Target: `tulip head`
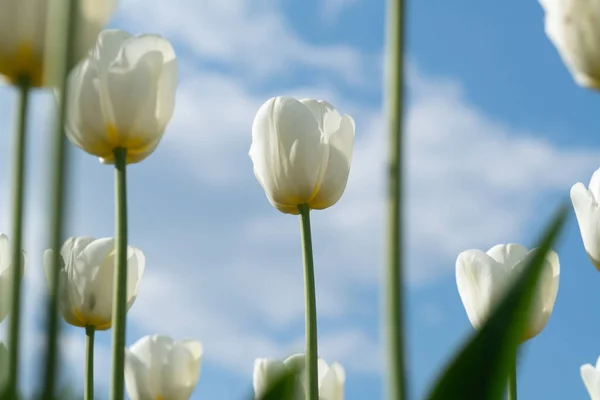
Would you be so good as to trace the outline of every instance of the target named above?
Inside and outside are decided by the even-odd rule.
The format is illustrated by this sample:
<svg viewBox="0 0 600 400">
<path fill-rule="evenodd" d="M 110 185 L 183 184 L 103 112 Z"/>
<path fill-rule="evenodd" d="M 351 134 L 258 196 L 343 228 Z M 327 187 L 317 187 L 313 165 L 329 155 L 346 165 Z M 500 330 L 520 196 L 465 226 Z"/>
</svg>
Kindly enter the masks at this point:
<svg viewBox="0 0 600 400">
<path fill-rule="evenodd" d="M 522 271 L 537 249 L 530 250 L 516 243 L 506 245 L 496 245 L 486 252 L 478 250 L 468 250 L 461 253 L 458 257 L 456 263 L 456 277 L 459 294 L 471 323 L 476 329 L 480 328 L 502 298 L 510 286 Z M 531 307 L 527 327 L 522 340 L 523 342 L 536 336 L 545 328 L 553 309 L 558 290 L 560 269 L 558 256 L 554 251 L 550 251 L 546 256 L 545 260 Z"/>
<path fill-rule="evenodd" d="M 305 362 L 305 358 L 304 354 L 296 354 L 291 356 L 282 362 L 278 360 L 260 359 L 255 360 L 253 378 L 253 385 L 256 397 L 263 395 L 265 392 L 282 374 L 291 369 L 299 372 L 298 379 L 296 386 L 297 391 L 294 395 L 294 400 L 301 400 L 305 399 L 305 385 L 306 379 Z M 318 363 L 318 372 L 319 400 L 344 400 L 345 370 L 340 364 L 336 363 L 328 365 L 323 359 L 319 358 Z"/>
<path fill-rule="evenodd" d="M 12 278 L 13 274 L 12 263 L 12 249 L 7 235 L 3 234 L 0 234 L 0 322 L 4 320 L 8 314 L 10 310 L 12 287 Z M 21 257 L 21 276 L 22 276 L 26 267 L 26 254 L 23 250 Z"/>
<path fill-rule="evenodd" d="M 177 81 L 177 65 L 175 53 L 169 41 L 157 35 L 132 36 L 126 32 L 118 30 L 105 30 L 99 35 L 96 47 L 89 56 L 77 65 L 71 73 L 69 79 L 69 104 L 66 131 L 71 142 L 92 155 L 98 156 L 103 163 L 114 163 L 114 149 L 123 148 L 127 150 L 127 163 L 136 163 L 146 158 L 156 149 L 171 118 L 174 110 Z"/>
<path fill-rule="evenodd" d="M 339 200 L 345 189 L 350 169 L 353 149 L 354 133 L 354 120 L 348 115 L 341 116 L 335 108 L 327 102 L 310 99 L 297 100 L 289 97 L 275 97 L 263 104 L 258 111 L 252 127 L 252 143 L 249 154 L 254 166 L 254 173 L 264 190 L 271 204 L 283 213 L 298 214 L 298 205 L 306 204 L 312 209 L 324 209 L 332 206 Z"/>
<path fill-rule="evenodd" d="M 89 237 L 72 237 L 67 240 L 61 248 L 60 282 L 61 288 L 59 302 L 60 310 L 66 322 L 72 325 L 80 327 L 92 326 L 98 330 L 106 330 L 110 328 L 112 323 L 112 318 L 115 264 L 115 242 L 113 238 L 96 239 Z M 145 257 L 141 250 L 128 245 L 127 264 L 127 310 L 131 307 L 137 296 L 139 283 L 145 267 Z M 50 279 L 53 253 L 49 248 L 44 255 L 44 265 L 48 279 Z"/>
<path fill-rule="evenodd" d="M 203 348 L 200 342 L 193 340 L 175 341 L 167 336 L 156 335 L 143 337 L 126 350 L 125 379 L 127 393 L 132 400 L 153 400 L 157 399 L 172 400 L 188 400 L 192 393 L 198 381 L 203 353 Z"/>
<path fill-rule="evenodd" d="M 600 400 L 600 356 L 597 361 L 595 366 L 590 364 L 586 364 L 581 366 L 580 371 L 581 377 L 587 390 L 591 400 Z"/>
<path fill-rule="evenodd" d="M 558 50 L 564 62 L 579 85 L 593 89 L 600 90 L 600 26 L 598 22 L 600 18 L 600 0 L 539 0 L 545 11 L 545 25 L 546 33 Z"/>
<path fill-rule="evenodd" d="M 587 189 L 582 183 L 576 183 L 571 189 L 570 194 L 585 249 L 593 265 L 600 271 L 600 209 L 598 201 L 600 200 L 600 168 L 594 172 Z"/>
<path fill-rule="evenodd" d="M 47 36 L 49 32 L 49 22 L 53 23 L 50 12 L 50 0 L 0 0 L 0 75 L 4 76 L 9 82 L 14 83 L 22 77 L 27 77 L 33 87 L 45 86 L 44 77 L 45 60 L 52 60 L 54 56 L 52 43 Z M 108 21 L 114 10 L 117 0 L 79 0 L 79 11 L 74 51 L 76 59 L 81 59 L 93 45 L 99 32 Z"/>
</svg>

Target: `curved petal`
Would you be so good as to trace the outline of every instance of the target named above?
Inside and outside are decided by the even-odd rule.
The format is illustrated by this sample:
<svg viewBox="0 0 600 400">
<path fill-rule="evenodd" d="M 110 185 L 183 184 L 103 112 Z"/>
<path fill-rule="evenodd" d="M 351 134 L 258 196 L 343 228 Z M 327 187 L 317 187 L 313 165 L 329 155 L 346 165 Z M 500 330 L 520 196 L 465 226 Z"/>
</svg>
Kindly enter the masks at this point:
<svg viewBox="0 0 600 400">
<path fill-rule="evenodd" d="M 589 187 L 589 191 L 592 195 L 597 204 L 600 197 L 600 169 L 597 169 L 593 174 L 590 180 Z"/>
<path fill-rule="evenodd" d="M 252 134 L 252 143 L 249 154 L 253 162 L 255 175 L 265 191 L 270 202 L 282 212 L 298 214 L 297 206 L 306 203 L 315 196 L 317 187 L 324 167 L 323 162 L 326 158 L 325 154 L 328 150 L 318 124 L 310 110 L 303 104 L 297 100 L 287 97 L 277 97 L 269 100 L 259 109 L 253 123 Z"/>
<path fill-rule="evenodd" d="M 198 350 L 202 353 L 202 347 L 199 341 L 188 341 L 185 343 L 175 343 L 169 353 L 167 362 L 163 365 L 162 382 L 162 394 L 165 399 L 174 400 L 188 400 L 195 388 L 199 379 L 200 373 L 200 358 L 195 354 Z"/>
<path fill-rule="evenodd" d="M 285 372 L 286 368 L 285 364 L 278 360 L 260 359 L 256 359 L 254 363 L 253 376 L 253 385 L 255 396 L 259 397 L 259 396 L 263 395 L 273 382 Z"/>
<path fill-rule="evenodd" d="M 596 369 L 590 364 L 586 364 L 580 367 L 580 371 L 582 379 L 587 390 L 591 400 L 600 400 L 600 372 Z"/>
<path fill-rule="evenodd" d="M 598 205 L 593 196 L 584 186 L 582 183 L 577 183 L 571 189 L 570 194 L 576 216 L 578 222 L 583 243 L 587 253 L 595 267 L 600 271 L 600 212 Z"/>
<path fill-rule="evenodd" d="M 139 285 L 142 276 L 145 269 L 145 263 L 146 261 L 144 253 L 139 249 L 128 245 L 128 261 L 127 269 L 128 267 L 127 298 L 127 310 L 131 307 L 137 297 Z"/>
<path fill-rule="evenodd" d="M 479 250 L 468 250 L 459 254 L 456 263 L 456 276 L 458 291 L 470 321 L 475 328 L 479 328 L 485 321 L 489 313 L 503 294 L 509 279 L 509 274 L 503 265 L 499 263 L 487 254 Z"/>
<path fill-rule="evenodd" d="M 151 390 L 147 367 L 134 353 L 126 349 L 125 352 L 125 383 L 128 396 L 133 400 L 147 400 L 156 398 Z"/>
<path fill-rule="evenodd" d="M 515 265 L 525 258 L 529 252 L 527 248 L 521 245 L 517 244 L 500 244 L 493 247 L 489 250 L 486 253 L 495 260 L 499 263 L 505 265 L 508 270 L 512 269 Z"/>
<path fill-rule="evenodd" d="M 319 395 L 322 400 L 344 400 L 344 391 L 345 373 L 341 365 L 335 363 L 328 367 L 325 363 L 323 376 L 320 380 Z M 319 364 L 319 373 L 321 373 L 322 366 Z"/>
</svg>

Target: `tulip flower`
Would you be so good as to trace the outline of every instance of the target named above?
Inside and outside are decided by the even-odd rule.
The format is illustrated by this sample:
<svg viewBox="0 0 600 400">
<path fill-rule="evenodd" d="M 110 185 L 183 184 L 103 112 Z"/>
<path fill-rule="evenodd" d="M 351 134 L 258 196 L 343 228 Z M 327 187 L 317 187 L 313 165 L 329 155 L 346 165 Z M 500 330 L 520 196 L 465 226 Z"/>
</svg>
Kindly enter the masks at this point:
<svg viewBox="0 0 600 400">
<path fill-rule="evenodd" d="M 22 77 L 28 77 L 30 86 L 38 87 L 43 85 L 45 61 L 53 59 L 52 49 L 47 38 L 48 29 L 47 24 L 50 0 L 0 0 L 0 75 L 4 76 L 10 83 L 15 83 Z M 78 20 L 78 30 L 74 46 L 75 56 L 79 59 L 85 56 L 96 40 L 98 34 L 108 21 L 114 10 L 117 0 L 80 0 Z"/>
<path fill-rule="evenodd" d="M 189 400 L 200 376 L 200 370 L 203 353 L 203 348 L 200 342 L 193 340 L 175 341 L 169 337 L 160 335 L 145 336 L 139 340 L 126 351 L 125 375 L 126 389 L 131 400 Z"/>
<path fill-rule="evenodd" d="M 557 48 L 560 55 L 576 81 L 580 86 L 600 90 L 600 26 L 598 22 L 600 18 L 600 0 L 539 0 L 545 11 L 545 29 L 548 36 Z"/>
<path fill-rule="evenodd" d="M 585 386 L 587 390 L 591 400 L 600 400 L 600 356 L 597 361 L 595 366 L 588 364 L 582 365 L 580 369 L 581 376 Z"/>
<path fill-rule="evenodd" d="M 600 168 L 593 173 L 588 189 L 580 182 L 575 184 L 571 189 L 570 194 L 582 237 L 584 247 L 593 265 L 600 271 L 600 209 L 599 205 L 600 197 Z"/>
<path fill-rule="evenodd" d="M 283 361 L 264 359 L 257 359 L 254 364 L 253 385 L 256 397 L 264 395 L 266 390 L 289 368 L 299 371 L 298 377 L 299 381 L 296 387 L 297 392 L 295 393 L 294 400 L 305 400 L 305 358 L 303 354 L 295 354 Z M 318 362 L 319 392 L 319 400 L 344 400 L 345 371 L 339 363 L 334 363 L 329 366 L 323 359 L 319 358 Z"/>
<path fill-rule="evenodd" d="M 459 294 L 471 323 L 476 329 L 481 327 L 492 310 L 502 298 L 509 286 L 523 269 L 536 249 L 530 251 L 526 248 L 517 244 L 497 245 L 486 252 L 478 250 L 468 250 L 461 253 L 458 257 L 456 263 L 456 277 Z M 538 335 L 545 328 L 553 309 L 558 290 L 560 269 L 558 256 L 554 251 L 550 251 L 546 256 L 533 303 L 530 311 L 528 325 L 523 338 L 523 342 Z"/>
<path fill-rule="evenodd" d="M 60 310 L 66 322 L 77 327 L 93 327 L 98 330 L 106 330 L 110 328 L 112 319 L 115 264 L 115 242 L 113 238 L 96 239 L 89 237 L 72 237 L 65 242 L 61 249 L 60 294 Z M 127 310 L 131 307 L 137 296 L 139 282 L 145 267 L 145 257 L 141 250 L 128 245 L 127 264 L 128 271 L 127 292 Z M 49 277 L 52 257 L 52 250 L 48 249 L 44 255 L 44 263 L 47 277 Z"/>
<path fill-rule="evenodd" d="M 8 236 L 4 234 L 0 234 L 0 322 L 4 320 L 10 311 L 10 297 L 12 289 L 11 287 L 12 283 L 12 257 L 11 255 L 12 251 Z M 22 254 L 21 269 L 21 275 L 24 272 L 26 263 L 26 254 L 23 250 Z"/>
<path fill-rule="evenodd" d="M 69 103 L 66 133 L 71 142 L 85 151 L 100 158 L 102 163 L 114 163 L 114 150 L 121 148 L 127 151 L 127 163 L 136 163 L 146 158 L 156 149 L 173 114 L 177 81 L 177 65 L 175 53 L 169 41 L 159 36 L 147 34 L 138 36 L 132 36 L 126 32 L 118 30 L 106 30 L 100 33 L 96 47 L 89 56 L 77 65 L 71 73 L 69 79 Z"/>
<path fill-rule="evenodd" d="M 312 209 L 324 209 L 332 206 L 339 200 L 345 189 L 351 165 L 355 127 L 353 118 L 347 115 L 342 116 L 330 103 L 309 99 L 298 100 L 288 97 L 275 97 L 263 104 L 258 111 L 252 127 L 252 143 L 249 153 L 253 163 L 255 176 L 265 191 L 268 199 L 273 206 L 283 213 L 299 214 L 298 206 L 305 204 Z"/>
</svg>

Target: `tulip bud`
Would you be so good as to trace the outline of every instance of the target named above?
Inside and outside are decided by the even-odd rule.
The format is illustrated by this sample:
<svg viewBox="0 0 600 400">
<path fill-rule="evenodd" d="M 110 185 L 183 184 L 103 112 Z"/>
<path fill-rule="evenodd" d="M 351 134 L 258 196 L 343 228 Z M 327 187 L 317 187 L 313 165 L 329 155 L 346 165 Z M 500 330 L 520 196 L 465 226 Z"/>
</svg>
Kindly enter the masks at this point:
<svg viewBox="0 0 600 400">
<path fill-rule="evenodd" d="M 10 310 L 12 287 L 12 278 L 13 274 L 12 261 L 12 250 L 7 235 L 4 234 L 0 234 L 0 322 L 4 320 L 8 314 Z M 26 254 L 24 250 L 22 253 L 21 270 L 21 275 L 23 274 L 26 266 Z"/>
<path fill-rule="evenodd" d="M 587 390 L 591 400 L 600 400 L 600 357 L 599 357 L 595 366 L 590 364 L 586 364 L 581 366 L 580 371 L 581 377 Z"/>
<path fill-rule="evenodd" d="M 106 330 L 111 327 L 112 319 L 115 263 L 115 242 L 113 238 L 96 239 L 89 237 L 72 237 L 65 242 L 61 250 L 61 259 L 59 303 L 60 310 L 66 322 L 77 327 L 91 326 L 98 330 Z M 128 245 L 127 264 L 127 310 L 131 307 L 137 296 L 139 282 L 145 267 L 145 257 L 141 250 Z M 48 280 L 50 281 L 53 252 L 49 248 L 44 255 L 44 264 Z"/>
<path fill-rule="evenodd" d="M 50 0 L 0 0 L 0 74 L 14 84 L 22 76 L 27 76 L 32 86 L 43 86 L 45 61 L 54 59 L 47 39 Z M 80 0 L 78 20 L 74 52 L 77 59 L 81 59 L 93 45 L 99 32 L 108 21 L 114 10 L 117 0 Z"/>
<path fill-rule="evenodd" d="M 600 90 L 600 26 L 598 22 L 600 18 L 600 0 L 539 0 L 545 11 L 545 25 L 546 33 L 558 50 L 564 62 L 578 84 L 584 87 Z"/>
<path fill-rule="evenodd" d="M 585 249 L 593 265 L 600 271 L 600 209 L 599 205 L 600 197 L 600 168 L 594 172 L 587 189 L 582 183 L 576 183 L 571 189 L 570 194 Z"/>
<path fill-rule="evenodd" d="M 510 286 L 519 275 L 530 259 L 536 249 L 529 251 L 523 246 L 516 244 L 496 245 L 486 252 L 478 250 L 468 250 L 459 254 L 456 263 L 456 277 L 459 294 L 471 323 L 477 330 L 484 324 L 491 311 L 495 308 Z M 553 309 L 558 290 L 560 269 L 558 256 L 554 251 L 550 251 L 546 256 L 529 316 L 527 327 L 522 342 L 528 340 L 539 334 L 547 324 Z"/>
<path fill-rule="evenodd" d="M 157 335 L 143 337 L 139 340 L 126 351 L 125 378 L 127 392 L 131 400 L 154 400 L 158 399 L 171 400 L 189 400 L 200 376 L 200 370 L 203 353 L 203 348 L 200 342 L 193 340 L 186 340 L 178 342 L 166 336 Z"/>
<path fill-rule="evenodd" d="M 341 116 L 332 105 L 326 102 L 309 99 L 299 100 L 288 97 L 277 97 L 269 100 L 258 110 L 252 129 L 252 143 L 249 153 L 253 163 L 255 176 L 265 191 L 270 203 L 283 213 L 298 214 L 298 205 L 306 204 L 312 209 L 324 209 L 332 206 L 339 200 L 345 189 L 351 164 L 354 136 L 354 120 L 348 115 Z"/>
<path fill-rule="evenodd" d="M 305 399 L 305 385 L 306 379 L 305 362 L 305 358 L 304 354 L 295 354 L 283 361 L 264 359 L 257 359 L 254 364 L 253 385 L 256 398 L 263 395 L 285 371 L 292 369 L 300 372 L 297 377 L 298 381 L 295 387 L 297 391 L 294 395 L 294 400 L 301 400 Z M 319 358 L 318 362 L 319 390 L 319 400 L 344 400 L 345 371 L 339 363 L 333 363 L 330 367 L 323 359 Z"/>
<path fill-rule="evenodd" d="M 100 33 L 95 50 L 72 71 L 69 78 L 69 105 L 66 132 L 71 142 L 92 155 L 99 156 L 102 163 L 114 163 L 114 149 L 123 148 L 127 150 L 127 163 L 136 163 L 146 158 L 156 149 L 171 118 L 174 110 L 177 81 L 177 65 L 175 53 L 169 41 L 159 36 L 147 34 L 133 37 L 126 32 L 118 30 L 106 30 Z"/>
</svg>

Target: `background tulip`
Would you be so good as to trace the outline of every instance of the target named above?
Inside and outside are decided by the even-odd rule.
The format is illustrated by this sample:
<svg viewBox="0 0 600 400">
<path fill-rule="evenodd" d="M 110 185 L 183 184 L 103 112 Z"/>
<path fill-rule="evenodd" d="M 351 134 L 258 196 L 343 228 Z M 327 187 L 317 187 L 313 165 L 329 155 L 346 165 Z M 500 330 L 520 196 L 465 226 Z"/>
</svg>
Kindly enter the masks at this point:
<svg viewBox="0 0 600 400">
<path fill-rule="evenodd" d="M 155 335 L 143 337 L 139 340 L 126 351 L 125 377 L 127 392 L 132 400 L 185 400 L 189 399 L 199 379 L 203 348 L 200 342 L 193 340 L 176 341 L 166 336 Z"/>
<path fill-rule="evenodd" d="M 132 36 L 126 32 L 118 30 L 104 30 L 99 36 L 95 50 L 72 71 L 69 80 L 69 103 L 67 128 L 67 135 L 72 143 L 89 153 L 99 157 L 103 163 L 114 163 L 113 151 L 117 148 L 127 149 L 127 163 L 139 162 L 152 153 L 158 145 L 173 114 L 177 81 L 177 65 L 175 53 L 169 41 L 157 35 L 148 35 Z"/>
<path fill-rule="evenodd" d="M 579 85 L 595 89 L 600 89 L 600 26 L 598 22 L 600 18 L 600 0 L 539 0 L 545 11 L 545 25 L 546 33 L 558 50 L 563 60 Z"/>
<path fill-rule="evenodd" d="M 10 310 L 10 296 L 12 289 L 11 287 L 12 283 L 12 271 L 11 264 L 12 266 L 11 246 L 9 242 L 8 236 L 4 234 L 0 234 L 0 322 L 5 319 Z M 21 265 L 23 274 L 26 264 L 26 254 L 23 250 Z"/>
<path fill-rule="evenodd" d="M 72 325 L 80 327 L 92 326 L 98 330 L 105 330 L 111 328 L 115 262 L 115 241 L 111 238 L 96 239 L 89 237 L 68 238 L 62 247 L 61 252 L 62 261 L 60 275 L 60 281 L 61 289 L 59 302 L 62 315 L 66 322 Z M 127 308 L 130 308 L 137 296 L 139 282 L 145 267 L 145 257 L 141 250 L 128 246 L 128 257 Z M 44 266 L 48 277 L 52 254 L 52 250 L 46 250 L 44 257 Z"/>
<path fill-rule="evenodd" d="M 335 108 L 327 102 L 310 99 L 297 100 L 289 97 L 277 97 L 269 100 L 259 109 L 253 123 L 252 134 L 252 143 L 249 154 L 253 162 L 255 175 L 273 206 L 285 213 L 298 214 L 298 205 L 306 204 L 312 209 L 324 209 L 332 206 L 339 200 L 345 189 L 351 165 L 355 127 L 353 119 L 347 115 L 341 116 Z"/>
<path fill-rule="evenodd" d="M 600 271 L 600 209 L 598 203 L 600 199 L 600 168 L 593 173 L 588 189 L 581 183 L 576 183 L 571 189 L 570 194 L 580 230 L 584 246 L 587 253 L 594 266 Z"/>
<path fill-rule="evenodd" d="M 45 59 L 52 59 L 51 48 L 48 44 L 47 35 L 48 30 L 47 25 L 49 7 L 50 0 L 0 0 L 0 73 L 13 83 L 17 81 L 20 76 L 25 75 L 29 77 L 31 86 L 43 86 Z M 80 0 L 79 13 L 78 31 L 75 43 L 75 54 L 78 59 L 82 58 L 94 44 L 98 34 L 108 21 L 114 10 L 117 0 Z"/>
<path fill-rule="evenodd" d="M 255 396 L 263 395 L 266 390 L 272 385 L 277 378 L 289 368 L 300 370 L 299 377 L 300 382 L 297 386 L 298 391 L 295 395 L 294 400 L 305 400 L 304 386 L 306 377 L 305 374 L 305 357 L 302 353 L 291 356 L 282 362 L 278 360 L 260 359 L 255 360 L 254 366 L 253 383 Z M 345 371 L 339 363 L 334 363 L 329 366 L 323 359 L 319 358 L 318 363 L 319 389 L 319 400 L 344 400 Z"/>
<path fill-rule="evenodd" d="M 461 253 L 458 257 L 456 263 L 456 277 L 459 294 L 471 323 L 475 328 L 479 328 L 499 301 L 514 278 L 522 271 L 535 249 L 530 251 L 523 246 L 515 244 L 497 245 L 486 252 L 478 250 L 468 250 Z M 550 251 L 543 266 L 537 289 L 530 313 L 528 326 L 522 341 L 532 338 L 541 332 L 550 318 L 558 291 L 560 269 L 558 256 L 554 251 Z"/>
<path fill-rule="evenodd" d="M 582 365 L 580 369 L 581 376 L 585 386 L 589 394 L 591 400 L 600 400 L 600 357 L 599 357 L 595 366 L 588 364 Z"/>
</svg>

